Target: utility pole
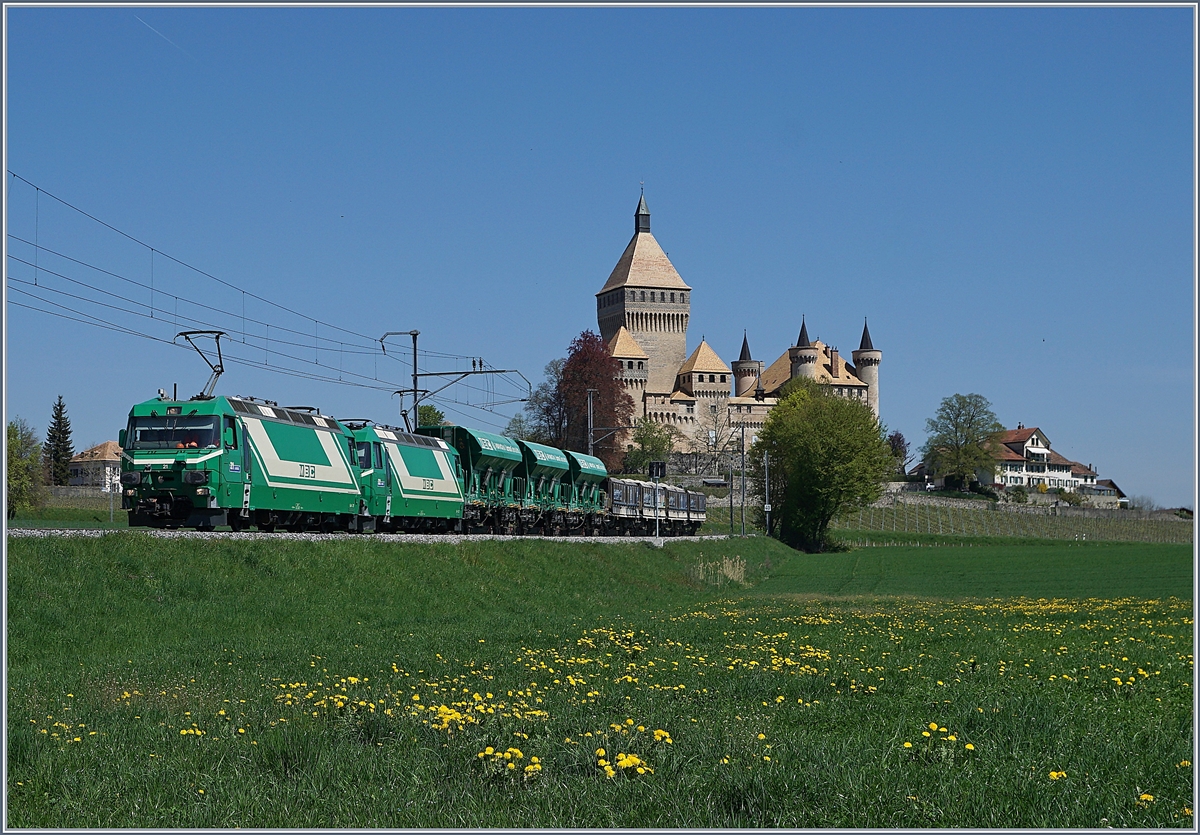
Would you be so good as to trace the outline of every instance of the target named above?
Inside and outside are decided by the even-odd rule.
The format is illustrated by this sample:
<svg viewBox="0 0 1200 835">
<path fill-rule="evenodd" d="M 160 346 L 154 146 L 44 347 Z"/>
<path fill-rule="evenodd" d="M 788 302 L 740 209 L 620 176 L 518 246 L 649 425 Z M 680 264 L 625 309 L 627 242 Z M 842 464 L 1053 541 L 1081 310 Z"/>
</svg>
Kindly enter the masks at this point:
<svg viewBox="0 0 1200 835">
<path fill-rule="evenodd" d="M 499 374 L 516 373 L 522 377 L 531 391 L 531 385 L 518 370 L 483 369 L 483 363 L 480 357 L 478 370 L 459 372 L 418 372 L 417 338 L 420 332 L 416 329 L 404 332 L 387 332 L 379 339 L 382 351 L 386 355 L 385 338 L 395 335 L 408 335 L 412 337 L 413 359 L 412 388 L 399 390 L 392 394 L 404 395 L 411 391 L 413 396 L 412 409 L 412 422 L 410 423 L 408 411 L 403 410 L 401 401 L 401 415 L 409 432 L 413 431 L 419 422 L 418 407 L 422 394 L 432 396 L 469 376 L 479 374 Z M 453 377 L 454 379 L 437 389 L 430 391 L 418 389 L 420 377 Z M 472 359 L 473 369 L 476 361 Z M 520 402 L 525 399 L 520 399 L 514 402 Z"/>
<path fill-rule="evenodd" d="M 765 498 L 764 505 L 764 509 L 766 521 L 766 533 L 770 537 L 770 515 L 772 508 L 770 503 L 769 486 L 769 458 L 768 454 L 764 449 L 764 492 Z"/>
<path fill-rule="evenodd" d="M 734 495 L 732 482 L 733 480 L 733 461 L 731 453 L 729 459 L 729 481 L 728 479 L 729 492 L 728 496 L 730 512 L 730 525 L 731 537 L 734 532 L 734 523 L 733 500 Z"/>
<path fill-rule="evenodd" d="M 741 423 L 741 530 L 742 536 L 745 536 L 745 496 L 746 490 L 745 467 L 745 422 Z"/>
<path fill-rule="evenodd" d="M 587 388 L 588 402 L 588 410 L 587 414 L 588 428 L 588 455 L 594 457 L 593 448 L 593 394 L 599 390 Z"/>
</svg>

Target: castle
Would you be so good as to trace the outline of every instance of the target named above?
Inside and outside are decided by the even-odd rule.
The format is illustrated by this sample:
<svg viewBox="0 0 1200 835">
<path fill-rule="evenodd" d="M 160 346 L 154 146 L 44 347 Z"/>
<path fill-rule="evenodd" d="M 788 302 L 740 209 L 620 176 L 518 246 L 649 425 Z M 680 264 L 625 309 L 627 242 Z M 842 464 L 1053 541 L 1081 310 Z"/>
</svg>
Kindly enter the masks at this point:
<svg viewBox="0 0 1200 835">
<path fill-rule="evenodd" d="M 621 362 L 621 381 L 638 406 L 635 415 L 676 427 L 695 449 L 721 445 L 733 430 L 745 429 L 748 444 L 777 401 L 781 387 L 793 377 L 806 377 L 833 388 L 837 395 L 862 400 L 879 416 L 878 374 L 882 353 L 873 346 L 865 321 L 859 348 L 851 353 L 852 364 L 840 356 L 837 348 L 809 339 L 803 316 L 798 340 L 768 366 L 753 358 L 745 334 L 739 358 L 728 366 L 703 338 L 690 356 L 686 350 L 691 292 L 650 231 L 650 214 L 643 194 L 635 211 L 635 233 L 597 296 L 597 325 L 611 355 Z"/>
</svg>

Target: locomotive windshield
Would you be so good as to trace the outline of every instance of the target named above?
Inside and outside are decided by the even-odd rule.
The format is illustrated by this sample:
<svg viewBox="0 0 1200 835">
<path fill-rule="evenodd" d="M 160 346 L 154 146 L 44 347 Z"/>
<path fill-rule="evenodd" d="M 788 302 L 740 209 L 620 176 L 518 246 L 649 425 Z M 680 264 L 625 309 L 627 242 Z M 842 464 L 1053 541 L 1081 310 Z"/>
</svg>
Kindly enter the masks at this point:
<svg viewBox="0 0 1200 835">
<path fill-rule="evenodd" d="M 200 416 L 133 417 L 130 421 L 127 436 L 127 449 L 193 449 L 216 448 L 219 442 L 218 416 Z"/>
</svg>

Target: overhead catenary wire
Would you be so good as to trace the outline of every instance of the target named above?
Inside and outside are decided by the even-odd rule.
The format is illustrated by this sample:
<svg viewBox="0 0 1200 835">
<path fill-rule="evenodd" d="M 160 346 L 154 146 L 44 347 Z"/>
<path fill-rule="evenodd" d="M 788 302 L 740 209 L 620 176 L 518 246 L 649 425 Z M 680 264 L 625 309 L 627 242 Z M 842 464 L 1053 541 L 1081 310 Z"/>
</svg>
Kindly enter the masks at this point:
<svg viewBox="0 0 1200 835">
<path fill-rule="evenodd" d="M 13 301 L 16 307 L 170 345 L 170 341 L 111 321 L 112 314 L 152 319 L 178 328 L 181 323 L 201 327 L 225 328 L 239 333 L 243 344 L 264 352 L 262 361 L 231 355 L 233 363 L 314 380 L 359 386 L 382 391 L 399 385 L 380 376 L 375 338 L 307 315 L 249 291 L 168 254 L 10 171 L 9 190 L 13 181 L 20 181 L 35 191 L 35 227 L 32 241 L 10 232 L 7 239 L 33 248 L 32 261 L 8 252 L 9 261 L 32 268 L 33 282 L 9 275 L 6 282 L 12 290 L 58 310 Z M 53 201 L 149 251 L 150 271 L 148 284 L 40 244 L 40 197 L 43 192 Z M 240 310 L 232 311 L 164 290 L 158 278 L 156 264 L 161 257 L 239 294 Z M 42 254 L 59 259 L 148 291 L 149 303 L 107 289 L 63 271 L 47 269 Z M 247 314 L 246 297 L 313 324 L 312 333 L 261 319 Z M 474 410 L 492 412 L 493 407 L 524 401 L 524 397 L 496 400 L 495 381 L 487 380 L 484 388 L 466 384 L 463 389 L 484 394 L 485 406 L 438 397 L 438 402 L 452 402 Z M 111 304 L 48 285 L 39 279 L 48 275 L 131 307 Z M 372 374 L 359 374 L 344 367 L 347 356 L 372 356 Z M 105 311 L 99 316 L 56 303 L 38 294 L 50 294 Z M 464 361 L 475 358 L 465 355 L 423 349 L 419 353 L 426 363 L 432 359 Z M 336 371 L 334 377 L 271 363 L 274 358 Z M 188 314 L 188 306 L 212 316 L 240 320 L 241 329 Z M 314 348 L 312 360 L 284 352 L 281 348 L 305 349 Z M 321 354 L 338 353 L 337 366 L 321 362 Z M 517 388 L 523 388 L 517 380 L 504 373 L 502 380 Z M 350 340 L 320 335 L 323 329 L 347 336 Z M 527 389 L 531 387 L 524 375 L 515 372 Z M 21 290 L 20 284 L 37 289 L 37 294 Z M 249 327 L 262 327 L 263 334 L 247 332 Z M 304 343 L 280 336 L 304 337 Z M 161 305 L 159 298 L 169 299 L 169 305 Z"/>
</svg>

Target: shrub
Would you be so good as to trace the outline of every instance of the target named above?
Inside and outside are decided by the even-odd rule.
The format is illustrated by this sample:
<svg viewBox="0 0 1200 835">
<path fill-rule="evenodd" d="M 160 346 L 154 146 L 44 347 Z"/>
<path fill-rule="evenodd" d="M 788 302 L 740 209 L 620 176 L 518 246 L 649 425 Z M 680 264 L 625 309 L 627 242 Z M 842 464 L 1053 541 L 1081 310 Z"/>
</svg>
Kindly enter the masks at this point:
<svg viewBox="0 0 1200 835">
<path fill-rule="evenodd" d="M 1028 494 L 1026 490 L 1023 486 L 1017 486 L 1009 490 L 1008 493 L 1010 500 L 1016 503 L 1027 503 L 1028 499 Z"/>
</svg>

